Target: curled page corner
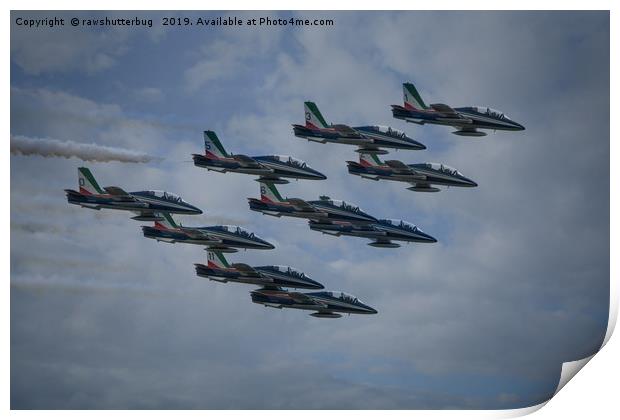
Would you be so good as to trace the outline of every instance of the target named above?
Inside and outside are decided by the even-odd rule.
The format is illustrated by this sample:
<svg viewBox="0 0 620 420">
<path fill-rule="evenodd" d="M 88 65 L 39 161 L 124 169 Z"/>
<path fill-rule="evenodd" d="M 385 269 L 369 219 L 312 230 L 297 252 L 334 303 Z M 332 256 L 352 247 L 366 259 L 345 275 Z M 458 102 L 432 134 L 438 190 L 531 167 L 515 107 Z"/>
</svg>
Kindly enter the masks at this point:
<svg viewBox="0 0 620 420">
<path fill-rule="evenodd" d="M 560 379 L 557 387 L 554 393 L 554 397 L 582 368 L 597 354 L 595 353 L 583 359 L 563 363 L 562 368 Z"/>
<path fill-rule="evenodd" d="M 503 410 L 498 413 L 499 415 L 495 418 L 513 418 L 525 416 L 533 413 L 539 410 L 543 407 L 578 373 L 596 354 L 597 353 L 582 359 L 563 363 L 560 378 L 557 386 L 552 397 L 544 402 L 531 406 L 517 409 Z"/>
</svg>

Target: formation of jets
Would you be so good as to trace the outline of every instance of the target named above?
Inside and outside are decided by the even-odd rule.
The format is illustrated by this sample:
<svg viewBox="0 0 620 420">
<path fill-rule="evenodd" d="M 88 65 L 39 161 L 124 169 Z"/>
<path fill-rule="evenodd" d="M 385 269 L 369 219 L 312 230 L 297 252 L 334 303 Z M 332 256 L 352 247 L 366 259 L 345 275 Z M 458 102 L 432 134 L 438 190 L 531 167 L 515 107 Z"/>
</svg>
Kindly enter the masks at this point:
<svg viewBox="0 0 620 420">
<path fill-rule="evenodd" d="M 400 220 L 378 219 L 364 211 L 355 205 L 341 200 L 334 200 L 327 196 L 320 196 L 318 200 L 305 201 L 299 198 L 283 198 L 274 184 L 261 180 L 260 185 L 261 199 L 248 198 L 250 209 L 268 215 L 278 217 L 292 217 L 308 219 L 309 229 L 336 236 L 354 236 L 372 239 L 370 246 L 385 248 L 397 248 L 401 246 L 391 241 L 418 242 L 436 243 L 435 238 L 423 232 L 411 223 Z"/>
<path fill-rule="evenodd" d="M 196 275 L 213 281 L 250 284 L 261 287 L 250 292 L 252 302 L 266 307 L 299 309 L 313 311 L 310 315 L 319 318 L 339 318 L 343 314 L 377 314 L 376 310 L 348 293 L 322 290 L 324 286 L 298 269 L 280 265 L 251 266 L 244 263 L 229 263 L 224 255 L 241 249 L 272 250 L 274 245 L 239 226 L 221 225 L 194 227 L 184 226 L 174 220 L 173 215 L 197 215 L 203 212 L 174 193 L 156 190 L 129 192 L 114 186 L 101 188 L 88 168 L 80 167 L 78 171 L 79 190 L 65 189 L 68 202 L 85 208 L 123 210 L 136 214 L 131 219 L 154 222 L 152 226 L 141 226 L 144 237 L 167 243 L 183 243 L 204 246 L 207 253 L 207 264 L 195 263 Z M 345 236 L 364 238 L 371 241 L 367 245 L 378 248 L 399 248 L 400 243 L 435 243 L 436 239 L 409 222 L 397 219 L 378 218 L 364 211 L 357 205 L 323 195 L 317 200 L 283 197 L 275 185 L 290 183 L 289 179 L 304 180 L 325 180 L 326 176 L 299 159 L 284 155 L 251 156 L 228 153 L 214 131 L 204 131 L 204 154 L 192 154 L 194 166 L 222 173 L 228 172 L 255 175 L 260 187 L 260 199 L 248 198 L 250 210 L 275 217 L 289 217 L 306 219 L 310 230 L 338 237 Z M 354 145 L 360 161 L 347 161 L 348 173 L 367 179 L 395 181 L 409 184 L 408 190 L 419 192 L 438 192 L 440 187 L 478 187 L 477 183 L 450 166 L 439 163 L 419 163 L 407 164 L 395 159 L 382 160 L 379 156 L 389 153 L 384 149 L 403 150 L 425 150 L 426 146 L 396 129 L 382 125 L 368 125 L 353 127 L 343 124 L 328 124 L 315 103 L 308 101 L 304 103 L 305 125 L 293 125 L 294 135 L 312 142 Z M 487 107 L 469 107 L 453 108 L 444 104 L 426 105 L 413 84 L 403 83 L 404 106 L 392 105 L 392 114 L 394 118 L 418 124 L 436 124 L 456 127 L 456 135 L 479 137 L 487 134 L 480 129 L 520 131 L 525 128 L 502 113 Z M 291 289 L 312 289 L 320 291 L 302 293 Z"/>
</svg>

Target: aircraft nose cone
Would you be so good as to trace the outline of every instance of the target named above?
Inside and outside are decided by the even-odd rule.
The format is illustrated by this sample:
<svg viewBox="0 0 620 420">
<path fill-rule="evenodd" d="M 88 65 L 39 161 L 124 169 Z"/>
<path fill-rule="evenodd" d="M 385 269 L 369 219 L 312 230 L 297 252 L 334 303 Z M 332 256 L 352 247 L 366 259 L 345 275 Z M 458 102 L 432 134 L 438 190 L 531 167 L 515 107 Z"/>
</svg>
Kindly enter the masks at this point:
<svg viewBox="0 0 620 420">
<path fill-rule="evenodd" d="M 256 242 L 258 246 L 262 249 L 267 249 L 272 250 L 270 249 L 275 249 L 275 246 L 267 241 L 263 239 L 259 238 L 256 238 Z"/>
<path fill-rule="evenodd" d="M 373 223 L 376 223 L 380 221 L 373 216 L 368 214 L 364 214 L 365 217 L 363 217 L 364 220 L 369 221 Z"/>
<path fill-rule="evenodd" d="M 315 289 L 324 289 L 324 286 L 320 283 L 316 281 L 309 278 L 306 278 L 306 281 L 309 283 L 308 288 Z"/>
<path fill-rule="evenodd" d="M 378 312 L 377 310 L 369 306 L 366 306 L 365 309 L 368 314 L 377 314 Z"/>
<path fill-rule="evenodd" d="M 191 213 L 194 214 L 202 214 L 203 212 L 202 210 L 194 206 L 189 205 L 190 210 L 191 208 Z"/>
<path fill-rule="evenodd" d="M 476 182 L 470 179 L 466 179 L 465 181 L 465 185 L 469 187 L 476 187 L 479 185 Z"/>
<path fill-rule="evenodd" d="M 430 235 L 426 233 L 419 231 L 418 234 L 422 237 L 422 241 L 425 242 L 432 243 L 436 243 L 437 241 L 437 239 Z"/>
<path fill-rule="evenodd" d="M 314 171 L 315 178 L 319 180 L 324 180 L 328 178 L 325 175 L 318 171 Z"/>
<path fill-rule="evenodd" d="M 418 150 L 424 150 L 428 148 L 423 144 L 415 140 L 411 139 L 410 140 L 411 144 Z"/>
</svg>

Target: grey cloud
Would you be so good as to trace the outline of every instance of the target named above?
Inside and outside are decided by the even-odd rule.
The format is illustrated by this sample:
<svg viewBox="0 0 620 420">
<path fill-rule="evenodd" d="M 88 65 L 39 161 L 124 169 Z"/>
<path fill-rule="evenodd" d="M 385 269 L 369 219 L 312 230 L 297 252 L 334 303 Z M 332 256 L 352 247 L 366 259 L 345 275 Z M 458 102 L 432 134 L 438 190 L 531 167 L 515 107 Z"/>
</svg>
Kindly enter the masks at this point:
<svg viewBox="0 0 620 420">
<path fill-rule="evenodd" d="M 120 30 L 98 31 L 80 30 L 78 36 L 76 29 L 44 28 L 34 29 L 15 25 L 15 17 L 20 15 L 29 19 L 43 18 L 50 16 L 34 12 L 20 12 L 12 11 L 11 35 L 12 33 L 11 52 L 12 60 L 25 72 L 32 75 L 38 75 L 46 73 L 63 73 L 73 71 L 80 71 L 90 74 L 106 70 L 117 64 L 117 59 L 127 52 L 127 40 L 132 31 Z M 68 17 L 64 16 L 67 22 Z"/>
</svg>

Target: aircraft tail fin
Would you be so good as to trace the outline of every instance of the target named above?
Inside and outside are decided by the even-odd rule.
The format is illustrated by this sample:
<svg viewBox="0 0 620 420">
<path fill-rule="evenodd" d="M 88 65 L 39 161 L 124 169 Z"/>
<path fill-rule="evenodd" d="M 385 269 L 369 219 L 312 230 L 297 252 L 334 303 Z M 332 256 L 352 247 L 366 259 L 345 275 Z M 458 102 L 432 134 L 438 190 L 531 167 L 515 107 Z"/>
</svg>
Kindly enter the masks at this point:
<svg viewBox="0 0 620 420">
<path fill-rule="evenodd" d="M 285 201 L 277 189 L 273 182 L 265 181 L 259 181 L 260 185 L 261 201 L 269 203 L 279 203 Z"/>
<path fill-rule="evenodd" d="M 368 167 L 369 166 L 383 166 L 383 163 L 376 153 L 360 153 L 359 160 L 360 165 Z"/>
<path fill-rule="evenodd" d="M 305 117 L 306 123 L 306 127 L 315 129 L 320 128 L 327 128 L 329 127 L 315 103 L 307 101 L 308 102 L 304 102 Z"/>
<path fill-rule="evenodd" d="M 78 167 L 78 178 L 79 190 L 81 194 L 89 195 L 104 194 L 104 192 L 101 188 L 97 182 L 89 169 L 85 167 Z"/>
<path fill-rule="evenodd" d="M 225 158 L 229 156 L 219 139 L 215 132 L 210 130 L 204 131 L 205 155 L 217 158 Z"/>
<path fill-rule="evenodd" d="M 156 213 L 155 215 L 163 218 L 163 220 L 159 220 L 154 222 L 154 226 L 156 227 L 170 230 L 171 229 L 176 229 L 178 226 L 174 219 L 173 218 L 170 213 L 164 212 L 160 213 Z"/>
<path fill-rule="evenodd" d="M 215 268 L 224 269 L 230 267 L 230 265 L 224 256 L 222 252 L 214 250 L 208 250 L 207 255 L 207 266 L 210 268 Z"/>
<path fill-rule="evenodd" d="M 409 109 L 420 110 L 424 110 L 429 108 L 424 102 L 414 85 L 411 83 L 403 83 L 403 90 L 404 104 L 405 108 Z"/>
</svg>

